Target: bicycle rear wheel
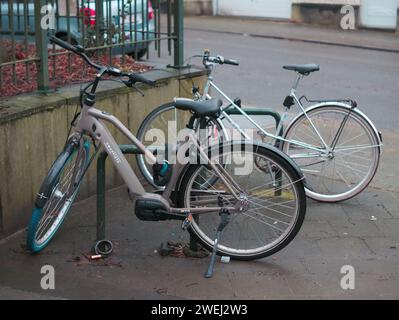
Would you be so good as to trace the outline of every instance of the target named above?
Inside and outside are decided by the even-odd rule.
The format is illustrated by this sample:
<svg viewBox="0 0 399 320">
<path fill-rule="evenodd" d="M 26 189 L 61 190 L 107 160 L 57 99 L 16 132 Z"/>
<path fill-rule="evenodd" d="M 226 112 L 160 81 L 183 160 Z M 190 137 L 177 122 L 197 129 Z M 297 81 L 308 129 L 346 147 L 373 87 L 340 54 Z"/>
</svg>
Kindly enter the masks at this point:
<svg viewBox="0 0 399 320">
<path fill-rule="evenodd" d="M 323 202 L 337 202 L 352 198 L 366 188 L 373 178 L 378 167 L 380 156 L 380 142 L 373 128 L 360 112 L 338 105 L 330 105 L 315 108 L 307 112 L 307 114 L 327 145 L 331 147 L 335 139 L 337 144 L 330 154 L 325 154 L 305 148 L 289 142 L 284 142 L 283 151 L 296 161 L 305 175 L 307 183 L 312 190 L 305 190 L 308 197 Z M 305 115 L 303 114 L 287 127 L 284 139 L 301 141 L 325 150 L 320 139 Z M 349 116 L 337 141 L 336 139 L 337 133 L 346 116 Z"/>
<path fill-rule="evenodd" d="M 150 146 L 159 150 L 165 150 L 165 145 L 171 142 L 176 143 L 176 137 L 170 136 L 171 132 L 167 129 L 176 129 L 177 133 L 181 130 L 186 128 L 186 125 L 192 115 L 191 112 L 179 110 L 175 108 L 174 101 L 160 106 L 153 110 L 144 120 L 140 126 L 136 136 L 146 147 Z M 220 123 L 218 120 L 208 119 L 207 127 L 208 133 L 208 143 L 209 145 L 213 143 L 212 141 L 221 142 L 226 141 L 225 135 Z M 152 168 L 152 165 L 147 162 L 144 154 L 137 154 L 136 158 L 139 169 L 145 179 L 154 187 L 158 189 L 163 189 L 154 183 Z M 194 124 L 195 130 L 199 129 L 199 120 Z M 169 125 L 175 121 L 175 125 Z"/>
<path fill-rule="evenodd" d="M 230 222 L 224 230 L 222 237 L 218 245 L 218 255 L 225 255 L 238 260 L 251 260 L 266 257 L 280 250 L 290 243 L 298 232 L 304 220 L 306 208 L 306 198 L 302 181 L 297 171 L 282 156 L 268 148 L 243 142 L 238 148 L 230 149 L 220 148 L 219 153 L 210 158 L 213 161 L 218 161 L 243 191 L 240 196 L 240 200 L 235 199 L 226 183 L 218 176 L 212 167 L 206 164 L 200 165 L 190 165 L 183 178 L 179 190 L 179 206 L 187 208 L 202 207 L 219 207 L 221 200 L 226 207 L 236 207 L 240 201 L 245 201 L 244 210 L 230 213 Z M 218 212 L 193 215 L 194 220 L 188 230 L 203 246 L 209 250 L 213 247 L 216 229 L 220 220 Z M 216 178 L 212 184 L 205 184 L 204 181 L 209 181 L 211 176 Z M 268 168 L 274 168 L 272 173 Z M 220 163 L 220 158 L 225 163 Z"/>
<path fill-rule="evenodd" d="M 70 209 L 79 189 L 82 176 L 85 172 L 88 163 L 89 153 L 89 142 L 85 143 L 82 148 L 78 148 L 74 142 L 70 142 L 65 149 L 57 158 L 53 164 L 44 181 L 37 196 L 28 229 L 27 240 L 27 246 L 30 251 L 35 252 L 41 251 L 50 241 L 54 236 L 64 220 Z"/>
</svg>

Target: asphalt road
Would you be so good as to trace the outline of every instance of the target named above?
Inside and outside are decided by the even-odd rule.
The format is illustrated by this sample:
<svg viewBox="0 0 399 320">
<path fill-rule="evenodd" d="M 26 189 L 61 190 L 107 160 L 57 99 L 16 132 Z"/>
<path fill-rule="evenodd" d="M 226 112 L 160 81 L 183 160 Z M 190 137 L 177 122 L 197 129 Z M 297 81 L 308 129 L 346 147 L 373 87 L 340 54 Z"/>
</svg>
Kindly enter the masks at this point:
<svg viewBox="0 0 399 320">
<path fill-rule="evenodd" d="M 380 129 L 397 129 L 397 119 L 399 119 L 398 93 L 399 83 L 399 54 L 345 47 L 305 43 L 296 41 L 278 40 L 239 35 L 190 30 L 185 30 L 185 57 L 202 53 L 204 48 L 210 49 L 212 54 L 240 60 L 240 66 L 236 67 L 227 65 L 219 66 L 215 74 L 215 81 L 225 92 L 234 97 L 241 97 L 245 105 L 272 107 L 282 111 L 282 102 L 288 93 L 295 78 L 294 73 L 282 69 L 281 65 L 293 63 L 316 63 L 321 66 L 321 70 L 303 79 L 299 88 L 299 93 L 313 99 L 351 98 L 357 101 L 361 110 L 365 112 Z M 160 60 L 151 55 L 150 61 L 169 63 L 172 59 L 165 54 Z M 200 59 L 194 59 L 191 64 L 201 64 Z"/>
</svg>

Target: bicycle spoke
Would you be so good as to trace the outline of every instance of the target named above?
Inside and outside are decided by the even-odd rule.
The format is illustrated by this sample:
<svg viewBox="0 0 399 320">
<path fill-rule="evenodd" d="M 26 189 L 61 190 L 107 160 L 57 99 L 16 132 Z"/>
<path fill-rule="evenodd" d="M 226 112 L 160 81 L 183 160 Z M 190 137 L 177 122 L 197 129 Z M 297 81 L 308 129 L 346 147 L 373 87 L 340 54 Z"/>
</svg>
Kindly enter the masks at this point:
<svg viewBox="0 0 399 320">
<path fill-rule="evenodd" d="M 274 209 L 272 209 L 272 205 L 268 206 L 261 205 L 254 201 L 250 200 L 248 201 L 255 206 L 252 207 L 256 208 L 260 208 L 266 211 L 271 211 L 284 216 L 291 218 L 293 217 L 293 215 L 289 215 Z M 271 218 L 264 213 L 261 214 L 261 215 L 270 219 L 277 220 L 281 222 L 283 221 L 273 218 Z M 295 208 L 290 208 L 293 209 Z M 249 212 L 251 211 L 250 209 Z"/>
<path fill-rule="evenodd" d="M 263 203 L 269 204 L 271 205 L 264 208 L 267 208 L 277 206 L 278 206 L 289 209 L 294 209 L 294 207 L 288 206 L 285 204 L 293 202 L 295 200 L 289 200 L 282 202 L 275 203 L 269 200 L 265 199 L 258 198 L 256 197 L 248 196 L 248 199 L 257 199 L 258 202 Z M 275 196 L 274 199 L 279 198 L 278 196 Z M 290 217 L 293 217 L 291 216 L 287 215 Z M 280 198 L 282 198 L 281 196 Z"/>
<path fill-rule="evenodd" d="M 342 173 L 337 169 L 336 171 L 341 178 L 348 187 L 352 186 L 351 185 L 351 183 L 349 183 Z"/>
<path fill-rule="evenodd" d="M 85 158 L 85 151 L 84 148 L 82 154 L 74 153 L 79 156 L 69 161 L 62 170 L 63 170 L 59 178 L 58 184 L 54 188 L 50 196 L 42 210 L 42 215 L 35 231 L 35 238 L 38 243 L 42 243 L 50 236 L 52 232 L 58 225 L 66 213 L 68 208 L 73 200 L 69 197 L 69 193 L 77 186 L 76 183 L 83 171 L 83 167 Z M 75 182 L 71 180 L 75 178 Z"/>
<path fill-rule="evenodd" d="M 326 106 L 311 110 L 308 114 L 323 137 L 324 141 L 330 145 L 335 142 L 336 144 L 330 155 L 326 153 L 325 162 L 311 161 L 310 157 L 313 152 L 305 147 L 299 150 L 286 143 L 284 151 L 298 163 L 306 177 L 311 189 L 308 193 L 312 198 L 323 201 L 339 201 L 353 196 L 360 192 L 370 181 L 377 167 L 379 154 L 379 142 L 374 135 L 373 130 L 365 119 L 355 111 L 351 112 L 346 108 L 339 106 Z M 303 116 L 289 128 L 286 137 L 289 140 L 298 136 L 304 139 L 303 143 L 314 142 L 312 138 L 302 132 L 308 133 L 308 120 Z M 337 130 L 342 129 L 338 138 Z M 342 126 L 344 118 L 347 122 Z"/>
<path fill-rule="evenodd" d="M 244 209 L 230 212 L 230 222 L 224 231 L 225 234 L 219 245 L 227 250 L 248 254 L 262 250 L 267 250 L 273 245 L 283 240 L 286 234 L 290 232 L 298 213 L 298 199 L 294 187 L 301 179 L 295 180 L 287 179 L 286 173 L 274 162 L 259 156 L 255 156 L 257 169 L 246 175 L 234 175 L 234 164 L 229 162 L 229 166 L 224 168 L 232 177 L 243 192 L 237 200 L 220 179 L 215 181 L 211 184 L 206 182 L 210 176 L 215 175 L 214 169 L 204 166 L 196 170 L 189 187 L 185 206 L 190 207 L 197 206 L 206 207 L 223 201 L 223 206 L 237 207 L 243 201 L 245 202 Z M 213 214 L 199 216 L 201 223 L 194 219 L 193 228 L 197 230 L 201 238 L 206 239 L 207 243 L 213 244 L 218 218 Z"/>
<path fill-rule="evenodd" d="M 240 213 L 242 214 L 249 217 L 250 218 L 256 220 L 256 221 L 268 226 L 269 227 L 270 227 L 281 232 L 282 233 L 285 231 L 277 227 L 276 226 L 266 222 L 267 221 L 264 221 L 260 219 L 254 217 L 247 213 L 250 211 L 248 211 L 246 212 Z"/>
</svg>

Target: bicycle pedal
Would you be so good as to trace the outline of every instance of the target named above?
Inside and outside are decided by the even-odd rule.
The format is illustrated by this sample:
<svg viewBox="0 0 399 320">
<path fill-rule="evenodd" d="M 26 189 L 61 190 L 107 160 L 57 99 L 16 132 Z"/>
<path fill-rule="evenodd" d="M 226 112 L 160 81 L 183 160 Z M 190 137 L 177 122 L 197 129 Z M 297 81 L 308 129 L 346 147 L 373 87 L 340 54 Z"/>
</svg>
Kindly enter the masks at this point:
<svg viewBox="0 0 399 320">
<path fill-rule="evenodd" d="M 192 214 L 190 213 L 184 220 L 182 223 L 181 227 L 183 230 L 187 230 L 190 225 L 191 225 L 193 218 Z"/>
</svg>

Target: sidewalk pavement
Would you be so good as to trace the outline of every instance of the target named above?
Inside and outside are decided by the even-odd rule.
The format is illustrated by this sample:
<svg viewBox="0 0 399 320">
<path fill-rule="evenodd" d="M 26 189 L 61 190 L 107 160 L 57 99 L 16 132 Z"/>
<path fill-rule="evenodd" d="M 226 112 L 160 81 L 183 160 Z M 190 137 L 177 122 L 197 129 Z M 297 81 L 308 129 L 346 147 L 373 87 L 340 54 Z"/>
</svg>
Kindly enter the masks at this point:
<svg viewBox="0 0 399 320">
<path fill-rule="evenodd" d="M 244 34 L 249 36 L 289 40 L 323 44 L 344 46 L 392 52 L 399 52 L 399 35 L 392 32 L 360 29 L 361 30 L 348 30 L 336 29 L 319 26 L 300 24 L 288 22 L 281 22 L 247 19 L 232 17 L 195 16 L 185 18 L 185 29 L 234 34 Z"/>
<path fill-rule="evenodd" d="M 86 257 L 95 241 L 96 229 L 96 196 L 74 204 L 70 214 L 53 240 L 43 252 L 33 255 L 25 250 L 25 232 L 21 232 L 10 238 L 0 241 L 0 299 L 218 299 L 399 299 L 399 209 L 398 202 L 399 186 L 397 176 L 397 147 L 399 143 L 399 134 L 387 135 L 381 165 L 371 186 L 353 199 L 337 204 L 324 204 L 308 200 L 306 217 L 300 232 L 288 247 L 272 256 L 261 260 L 246 262 L 231 261 L 227 264 L 216 262 L 214 278 L 205 280 L 204 275 L 210 258 L 189 258 L 161 257 L 158 252 L 161 242 L 174 241 L 189 243 L 188 234 L 180 229 L 181 222 L 145 222 L 137 220 L 125 186 L 106 192 L 106 237 L 114 242 L 114 253 L 107 259 L 90 262 Z M 43 265 L 52 265 L 55 270 L 55 290 L 42 290 L 40 286 L 42 275 L 40 271 Z M 345 290 L 341 289 L 342 266 L 353 265 L 355 272 L 355 290 Z"/>
<path fill-rule="evenodd" d="M 96 196 L 75 204 L 60 231 L 44 251 L 34 256 L 25 250 L 25 232 L 20 233 L 10 239 L 0 242 L 0 299 L 163 299 L 399 299 L 399 225 L 398 186 L 390 177 L 398 172 L 394 167 L 399 135 L 393 135 L 384 149 L 383 161 L 376 177 L 378 183 L 370 186 L 355 198 L 338 204 L 324 204 L 308 200 L 308 208 L 305 220 L 299 233 L 289 246 L 272 256 L 261 260 L 247 262 L 231 261 L 227 265 L 217 261 L 214 278 L 205 280 L 204 275 L 210 258 L 191 258 L 161 257 L 158 252 L 161 242 L 174 241 L 188 243 L 189 239 L 187 232 L 182 232 L 179 221 L 159 222 L 145 222 L 137 220 L 125 186 L 106 192 L 106 237 L 114 242 L 114 253 L 108 259 L 90 262 L 86 257 L 95 241 L 96 229 Z M 42 275 L 40 271 L 43 265 L 52 265 L 55 269 L 55 290 L 41 290 L 40 283 Z M 355 268 L 355 290 L 345 290 L 341 288 L 342 273 L 341 268 L 347 264 Z"/>
<path fill-rule="evenodd" d="M 7 287 L 0 286 L 0 300 L 47 300 L 51 299 L 58 300 L 63 298 L 61 298 L 48 296 L 49 295 L 40 294 L 28 291 L 15 289 Z"/>
<path fill-rule="evenodd" d="M 107 238 L 114 242 L 114 253 L 107 259 L 89 262 L 86 258 L 95 240 L 96 197 L 76 203 L 60 231 L 47 248 L 39 254 L 32 255 L 24 249 L 26 234 L 22 233 L 0 245 L 0 298 L 23 299 L 63 298 L 68 299 L 291 299 L 399 299 L 399 213 L 397 203 L 397 193 L 369 188 L 354 199 L 338 204 L 323 204 L 309 201 L 306 219 L 298 235 L 288 247 L 272 256 L 258 261 L 245 262 L 231 261 L 227 264 L 216 262 L 214 278 L 205 280 L 204 275 L 210 258 L 190 258 L 162 257 L 158 252 L 161 242 L 172 241 L 188 242 L 188 235 L 180 229 L 181 222 L 141 222 L 134 216 L 132 204 L 127 195 L 126 186 L 107 192 Z M 40 286 L 42 276 L 40 272 L 42 265 L 52 265 L 55 270 L 55 290 L 42 290 Z M 342 267 L 348 265 L 355 268 L 355 290 L 345 290 L 341 289 Z"/>
<path fill-rule="evenodd" d="M 324 204 L 308 200 L 306 217 L 300 232 L 288 247 L 268 258 L 249 262 L 231 261 L 227 264 L 217 262 L 213 279 L 207 279 L 203 276 L 210 258 L 189 258 L 161 257 L 158 252 L 161 242 L 172 241 L 188 243 L 189 235 L 180 229 L 181 222 L 176 221 L 162 222 L 140 222 L 134 214 L 132 204 L 128 197 L 125 186 L 106 192 L 106 237 L 114 242 L 114 253 L 107 259 L 89 262 L 86 257 L 95 241 L 96 229 L 96 196 L 74 204 L 70 214 L 53 240 L 43 252 L 33 255 L 25 250 L 26 233 L 22 232 L 0 242 L 0 299 L 219 299 L 399 299 L 399 227 L 398 184 L 394 177 L 397 173 L 394 159 L 397 155 L 398 135 L 389 136 L 389 144 L 384 149 L 383 159 L 374 183 L 353 199 L 337 204 Z M 40 286 L 42 275 L 40 271 L 43 265 L 52 265 L 55 269 L 55 290 L 42 290 Z M 341 288 L 342 273 L 341 268 L 347 264 L 355 268 L 355 290 L 345 290 Z"/>
</svg>

